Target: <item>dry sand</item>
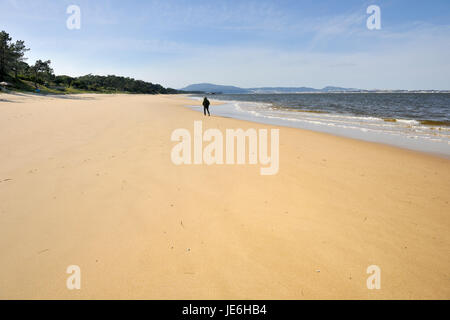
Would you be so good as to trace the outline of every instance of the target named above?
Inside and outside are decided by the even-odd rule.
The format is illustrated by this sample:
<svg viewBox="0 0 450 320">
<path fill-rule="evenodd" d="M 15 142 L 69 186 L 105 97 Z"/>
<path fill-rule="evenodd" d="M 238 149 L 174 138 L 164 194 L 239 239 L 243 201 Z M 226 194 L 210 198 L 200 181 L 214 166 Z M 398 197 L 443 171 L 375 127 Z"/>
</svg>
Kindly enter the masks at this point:
<svg viewBox="0 0 450 320">
<path fill-rule="evenodd" d="M 183 107 L 193 102 L 179 96 L 116 95 L 80 95 L 54 98 L 2 94 L 0 98 L 0 298 L 49 299 L 110 299 L 348 299 L 450 299 L 450 160 L 403 149 L 291 128 L 280 128 L 280 172 L 274 176 L 260 176 L 259 165 L 174 166 L 169 157 L 175 143 L 170 141 L 171 132 L 178 127 L 192 129 L 194 120 L 203 120 L 203 128 L 271 128 L 271 126 L 218 117 L 204 118 L 202 114 Z M 81 267 L 81 290 L 68 290 L 66 269 L 70 264 Z M 381 290 L 368 290 L 366 268 L 373 264 L 381 267 Z"/>
</svg>

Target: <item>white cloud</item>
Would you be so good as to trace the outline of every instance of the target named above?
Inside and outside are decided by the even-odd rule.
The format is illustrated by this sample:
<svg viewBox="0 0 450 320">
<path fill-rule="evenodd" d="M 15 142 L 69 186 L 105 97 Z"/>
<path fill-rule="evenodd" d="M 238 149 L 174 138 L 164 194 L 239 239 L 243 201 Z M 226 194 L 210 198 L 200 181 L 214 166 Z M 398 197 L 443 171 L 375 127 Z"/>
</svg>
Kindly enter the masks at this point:
<svg viewBox="0 0 450 320">
<path fill-rule="evenodd" d="M 202 6 L 170 1 L 143 2 L 142 9 L 131 19 L 121 20 L 125 14 L 117 11 L 109 5 L 86 4 L 85 13 L 88 19 L 95 21 L 97 25 L 122 23 L 127 26 L 132 25 L 125 33 L 116 34 L 107 30 L 96 34 L 88 32 L 68 37 L 41 36 L 37 38 L 23 38 L 32 49 L 30 63 L 35 58 L 52 59 L 56 72 L 77 75 L 89 73 L 112 74 L 122 74 L 178 88 L 194 82 L 212 82 L 250 87 L 257 86 L 310 86 L 319 87 L 330 85 L 365 88 L 450 89 L 450 71 L 448 54 L 450 47 L 450 25 L 439 26 L 418 21 L 413 24 L 397 25 L 382 24 L 382 31 L 368 31 L 365 26 L 365 9 L 330 17 L 295 17 L 271 4 L 256 2 L 239 3 L 234 6 L 226 2 L 215 3 L 209 2 Z M 186 40 L 179 36 L 171 37 L 153 30 L 153 26 L 165 31 L 179 28 L 187 33 L 196 27 L 249 32 L 258 40 L 241 41 L 239 46 L 232 40 L 226 43 L 214 38 L 209 43 Z M 134 29 L 143 24 L 155 32 L 130 34 Z M 279 42 L 278 35 L 285 38 Z"/>
</svg>

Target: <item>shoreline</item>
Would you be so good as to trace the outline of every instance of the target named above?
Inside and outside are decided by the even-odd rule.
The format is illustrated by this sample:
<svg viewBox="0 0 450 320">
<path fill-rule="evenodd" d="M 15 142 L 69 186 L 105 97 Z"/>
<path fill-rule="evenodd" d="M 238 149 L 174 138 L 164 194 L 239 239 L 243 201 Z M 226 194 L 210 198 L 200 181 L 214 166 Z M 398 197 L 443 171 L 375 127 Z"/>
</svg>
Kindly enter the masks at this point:
<svg viewBox="0 0 450 320">
<path fill-rule="evenodd" d="M 3 200 L 0 206 L 0 299 L 351 299 L 450 299 L 448 251 L 450 247 L 449 199 L 450 189 L 450 160 L 441 157 L 395 147 L 294 128 L 280 127 L 280 170 L 276 176 L 260 176 L 259 165 L 174 165 L 169 157 L 174 144 L 170 139 L 173 130 L 180 128 L 192 129 L 194 121 L 201 120 L 205 129 L 250 128 L 275 128 L 269 125 L 216 116 L 206 117 L 186 107 L 190 100 L 180 96 L 158 95 L 78 95 L 74 97 L 2 97 L 12 102 L 0 102 L 0 196 Z M 68 265 L 80 265 L 82 277 L 81 290 L 67 290 L 66 285 Z M 380 266 L 382 274 L 381 290 L 367 290 L 367 269 L 371 264 Z"/>
<path fill-rule="evenodd" d="M 236 104 L 243 104 L 247 103 L 256 104 L 261 104 L 260 102 L 223 100 L 219 100 L 212 98 L 216 103 L 217 108 L 213 111 L 217 115 L 256 123 L 295 128 L 317 132 L 322 132 L 336 136 L 349 138 L 362 141 L 377 143 L 398 147 L 403 149 L 417 151 L 445 158 L 450 160 L 450 145 L 444 141 L 439 143 L 432 141 L 428 141 L 410 137 L 405 133 L 372 132 L 372 130 L 364 127 L 350 128 L 338 128 L 334 126 L 330 127 L 324 124 L 318 125 L 302 121 L 302 119 L 291 119 L 286 115 L 280 118 L 266 115 L 253 111 L 244 111 L 239 107 L 240 112 L 236 110 Z M 341 116 L 331 113 L 319 112 L 315 112 L 313 122 L 318 121 L 322 121 L 320 117 L 332 117 Z M 202 106 L 190 104 L 186 106 L 198 112 L 202 112 Z M 193 95 L 186 95 L 184 96 L 197 102 L 198 98 Z M 313 112 L 307 111 L 302 112 L 295 111 L 297 113 L 304 113 L 306 118 Z M 388 123 L 393 122 L 379 117 L 379 120 Z M 414 120 L 401 120 L 395 122 L 410 121 L 416 121 Z M 288 114 L 293 111 L 286 111 L 284 113 Z M 359 117 L 353 116 L 356 120 Z M 344 119 L 347 116 L 343 115 Z"/>
</svg>

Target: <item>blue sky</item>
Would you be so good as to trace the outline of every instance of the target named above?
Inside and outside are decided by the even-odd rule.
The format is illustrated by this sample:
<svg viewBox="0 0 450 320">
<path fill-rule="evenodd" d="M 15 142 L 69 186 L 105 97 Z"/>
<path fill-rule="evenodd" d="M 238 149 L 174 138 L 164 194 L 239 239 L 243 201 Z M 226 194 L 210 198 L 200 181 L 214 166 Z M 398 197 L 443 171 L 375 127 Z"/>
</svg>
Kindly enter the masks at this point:
<svg viewBox="0 0 450 320">
<path fill-rule="evenodd" d="M 308 86 L 321 88 L 328 85 L 372 89 L 450 89 L 450 0 L 417 1 L 395 0 L 352 0 L 340 1 L 328 0 L 258 1 L 172 0 L 153 1 L 61 0 L 0 0 L 0 29 L 9 32 L 13 39 L 22 39 L 32 49 L 28 55 L 30 64 L 37 59 L 51 59 L 56 74 L 82 75 L 87 73 L 124 75 L 176 88 L 199 82 L 207 82 L 247 87 L 270 86 Z M 81 8 L 81 30 L 70 30 L 66 28 L 67 7 L 74 4 Z M 381 30 L 367 30 L 367 7 L 374 4 L 381 8 Z"/>
</svg>

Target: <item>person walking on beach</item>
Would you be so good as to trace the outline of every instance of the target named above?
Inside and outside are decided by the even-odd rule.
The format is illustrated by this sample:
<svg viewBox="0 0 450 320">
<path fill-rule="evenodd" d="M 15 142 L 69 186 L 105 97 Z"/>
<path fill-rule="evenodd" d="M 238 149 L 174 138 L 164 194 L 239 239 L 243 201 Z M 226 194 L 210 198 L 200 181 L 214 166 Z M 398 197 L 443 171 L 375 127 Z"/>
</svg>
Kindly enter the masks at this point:
<svg viewBox="0 0 450 320">
<path fill-rule="evenodd" d="M 210 101 L 206 98 L 208 97 L 204 97 L 203 104 L 204 110 L 204 114 L 206 117 L 206 111 L 208 114 L 209 117 L 210 115 L 209 109 L 210 103 Z"/>
</svg>

